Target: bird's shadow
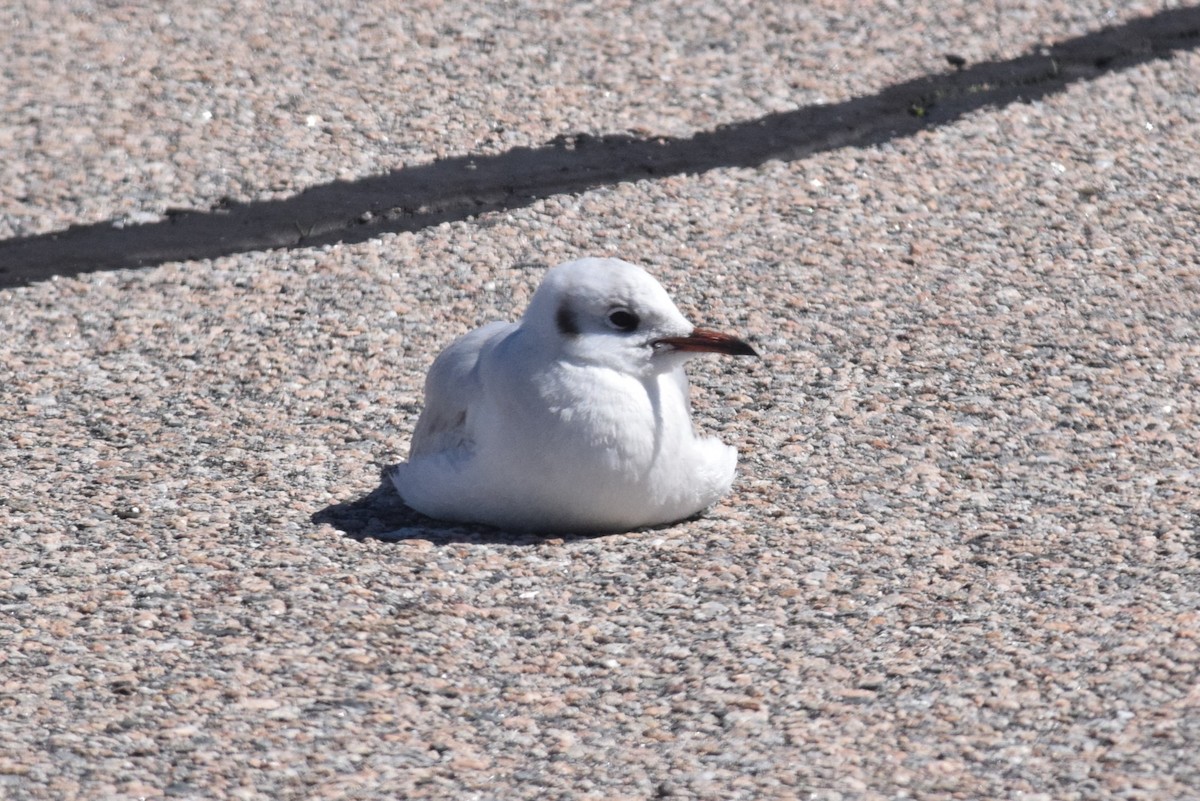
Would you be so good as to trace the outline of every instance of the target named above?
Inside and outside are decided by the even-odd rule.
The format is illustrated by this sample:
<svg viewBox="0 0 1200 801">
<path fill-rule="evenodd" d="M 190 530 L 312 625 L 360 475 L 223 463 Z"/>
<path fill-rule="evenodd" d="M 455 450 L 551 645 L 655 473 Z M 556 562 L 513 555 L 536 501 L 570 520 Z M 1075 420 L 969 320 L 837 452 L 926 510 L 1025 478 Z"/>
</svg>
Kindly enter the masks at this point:
<svg viewBox="0 0 1200 801">
<path fill-rule="evenodd" d="M 535 545 L 552 540 L 586 540 L 610 535 L 601 533 L 577 534 L 539 534 L 524 532 L 514 532 L 482 525 L 448 523 L 430 518 L 408 507 L 399 495 L 390 477 L 391 467 L 385 467 L 381 473 L 379 486 L 361 498 L 332 504 L 314 513 L 310 520 L 315 524 L 328 524 L 349 538 L 357 540 L 372 539 L 391 542 L 422 540 L 438 545 L 461 543 L 521 545 Z"/>
</svg>

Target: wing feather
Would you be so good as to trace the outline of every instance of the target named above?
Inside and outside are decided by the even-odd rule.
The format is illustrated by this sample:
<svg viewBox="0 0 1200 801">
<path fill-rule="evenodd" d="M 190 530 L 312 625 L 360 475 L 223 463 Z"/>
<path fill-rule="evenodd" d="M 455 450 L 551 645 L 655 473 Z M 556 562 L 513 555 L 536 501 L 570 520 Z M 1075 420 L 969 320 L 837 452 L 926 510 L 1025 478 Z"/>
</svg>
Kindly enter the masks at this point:
<svg viewBox="0 0 1200 801">
<path fill-rule="evenodd" d="M 468 333 L 447 347 L 435 360 L 428 373 L 425 384 L 425 405 L 415 428 L 410 449 L 409 460 L 453 449 L 470 448 L 474 441 L 471 425 L 471 407 L 481 393 L 478 365 L 481 353 L 490 344 L 503 338 L 518 327 L 515 323 L 494 322 Z"/>
</svg>

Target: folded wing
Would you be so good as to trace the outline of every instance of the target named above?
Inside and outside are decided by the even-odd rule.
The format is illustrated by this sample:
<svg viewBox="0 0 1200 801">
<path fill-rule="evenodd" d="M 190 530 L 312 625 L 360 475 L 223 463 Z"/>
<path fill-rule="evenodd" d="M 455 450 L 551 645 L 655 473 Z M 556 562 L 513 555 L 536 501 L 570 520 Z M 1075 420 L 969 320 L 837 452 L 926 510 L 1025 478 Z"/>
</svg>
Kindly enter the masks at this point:
<svg viewBox="0 0 1200 801">
<path fill-rule="evenodd" d="M 515 323 L 494 322 L 467 334 L 450 345 L 436 358 L 427 376 L 425 384 L 425 405 L 414 431 L 409 456 L 410 462 L 420 457 L 457 449 L 470 449 L 475 441 L 471 426 L 471 407 L 482 394 L 478 366 L 480 354 L 488 345 L 506 336 L 517 327 Z"/>
</svg>

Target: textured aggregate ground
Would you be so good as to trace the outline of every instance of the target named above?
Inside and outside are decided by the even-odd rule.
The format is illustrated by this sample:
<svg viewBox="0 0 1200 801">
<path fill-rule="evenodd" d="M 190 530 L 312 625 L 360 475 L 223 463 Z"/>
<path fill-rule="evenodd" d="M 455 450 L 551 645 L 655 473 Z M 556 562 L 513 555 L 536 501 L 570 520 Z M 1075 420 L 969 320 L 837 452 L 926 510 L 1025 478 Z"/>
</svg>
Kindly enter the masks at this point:
<svg viewBox="0 0 1200 801">
<path fill-rule="evenodd" d="M 0 796 L 11 799 L 290 798 L 1185 799 L 1200 793 L 1200 97 L 1200 44 L 1099 74 L 1033 102 L 1002 105 L 869 148 L 842 148 L 791 161 L 620 184 L 362 243 L 101 272 L 0 289 Z M 0 237 L 10 239 L 108 221 L 125 226 L 229 198 L 251 203 L 453 155 L 491 154 L 577 132 L 681 136 L 799 106 L 844 100 L 950 67 L 942 55 L 996 61 L 1164 9 L 1151 3 L 754 4 L 492 4 L 455 10 L 409 2 L 389 7 L 168 3 L 150 8 L 26 1 L 7 11 L 0 32 Z M 761 362 L 702 360 L 692 368 L 698 425 L 737 445 L 743 456 L 733 495 L 701 518 L 661 529 L 594 538 L 534 538 L 431 522 L 404 509 L 379 474 L 406 453 L 425 370 L 439 348 L 478 323 L 519 314 L 546 266 L 586 254 L 625 256 L 652 269 L 693 319 L 746 335 L 765 355 Z"/>
</svg>

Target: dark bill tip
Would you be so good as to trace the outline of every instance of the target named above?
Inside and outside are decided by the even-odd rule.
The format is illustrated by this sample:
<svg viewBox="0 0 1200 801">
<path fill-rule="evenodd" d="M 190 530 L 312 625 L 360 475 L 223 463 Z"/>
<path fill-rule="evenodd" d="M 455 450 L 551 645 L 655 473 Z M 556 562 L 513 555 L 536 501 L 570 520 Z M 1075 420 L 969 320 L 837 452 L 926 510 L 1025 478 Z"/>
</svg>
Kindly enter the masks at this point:
<svg viewBox="0 0 1200 801">
<path fill-rule="evenodd" d="M 669 347 L 676 350 L 691 352 L 708 352 L 739 356 L 756 356 L 760 355 L 748 343 L 734 336 L 706 329 L 695 328 L 690 335 L 682 337 L 668 337 L 656 340 L 653 344 L 657 347 Z"/>
</svg>

